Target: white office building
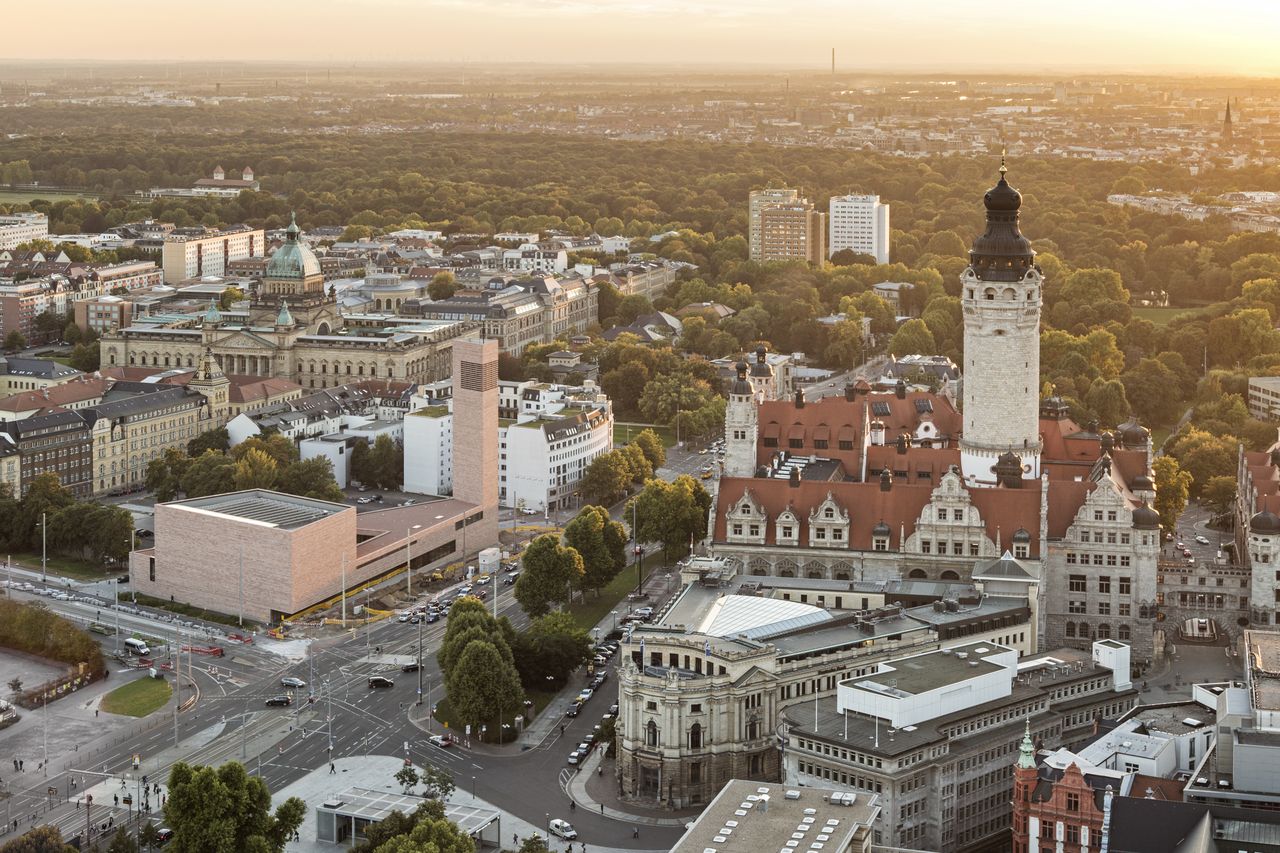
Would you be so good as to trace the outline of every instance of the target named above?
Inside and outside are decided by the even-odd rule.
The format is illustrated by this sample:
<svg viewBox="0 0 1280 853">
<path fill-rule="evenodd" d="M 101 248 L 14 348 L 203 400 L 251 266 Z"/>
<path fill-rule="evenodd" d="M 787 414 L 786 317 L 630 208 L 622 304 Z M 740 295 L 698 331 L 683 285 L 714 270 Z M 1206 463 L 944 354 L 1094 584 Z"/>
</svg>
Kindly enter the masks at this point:
<svg viewBox="0 0 1280 853">
<path fill-rule="evenodd" d="M 16 213 L 9 215 L 0 215 L 0 251 L 15 249 L 18 245 L 38 239 L 48 239 L 48 217 L 42 213 L 31 212 L 29 213 Z"/>
<path fill-rule="evenodd" d="M 830 198 L 828 219 L 829 229 L 828 251 L 830 256 L 839 251 L 847 249 L 874 257 L 877 264 L 889 264 L 889 205 L 881 202 L 878 195 L 852 194 Z"/>
<path fill-rule="evenodd" d="M 231 261 L 265 256 L 264 231 L 243 226 L 236 226 L 226 230 L 206 229 L 177 229 L 165 237 L 162 252 L 162 264 L 165 282 L 169 284 L 208 275 L 223 275 Z"/>
<path fill-rule="evenodd" d="M 556 508 L 573 508 L 577 485 L 593 458 L 612 449 L 613 416 L 610 402 L 592 381 L 578 387 L 528 381 L 519 383 L 503 382 L 499 384 L 499 502 L 502 507 L 516 507 L 543 512 Z M 403 422 L 404 448 L 404 487 L 407 492 L 426 494 L 450 494 L 452 489 L 452 418 L 449 401 L 416 397 Z"/>
</svg>

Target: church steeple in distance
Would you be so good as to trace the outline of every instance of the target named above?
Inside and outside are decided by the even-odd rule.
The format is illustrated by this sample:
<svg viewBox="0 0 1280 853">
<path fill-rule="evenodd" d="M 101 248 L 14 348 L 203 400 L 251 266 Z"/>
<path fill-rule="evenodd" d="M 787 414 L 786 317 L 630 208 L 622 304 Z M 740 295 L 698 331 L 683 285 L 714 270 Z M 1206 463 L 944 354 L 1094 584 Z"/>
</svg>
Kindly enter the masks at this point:
<svg viewBox="0 0 1280 853">
<path fill-rule="evenodd" d="M 1020 233 L 1019 222 L 1022 195 L 1008 182 L 1008 166 L 1002 155 L 997 183 L 983 196 L 986 218 L 985 231 L 975 239 L 969 253 L 969 265 L 960 277 L 965 340 L 962 435 L 960 443 L 962 472 L 973 485 L 992 486 L 1012 476 L 1010 463 L 1016 463 L 1024 480 L 1038 478 L 1041 443 L 1039 432 L 1039 337 L 1042 279 L 1030 241 Z M 1003 477 L 997 478 L 995 468 L 1004 456 Z"/>
<path fill-rule="evenodd" d="M 1222 130 L 1222 144 L 1224 148 L 1230 148 L 1233 143 L 1233 123 L 1232 119 L 1230 98 L 1227 99 Z"/>
</svg>

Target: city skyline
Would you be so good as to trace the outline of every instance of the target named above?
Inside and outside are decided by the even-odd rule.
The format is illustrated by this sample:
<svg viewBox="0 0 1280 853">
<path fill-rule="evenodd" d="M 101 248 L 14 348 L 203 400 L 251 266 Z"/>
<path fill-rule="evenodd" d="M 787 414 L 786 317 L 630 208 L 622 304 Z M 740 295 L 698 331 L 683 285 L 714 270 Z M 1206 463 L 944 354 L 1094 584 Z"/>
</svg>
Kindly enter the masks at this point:
<svg viewBox="0 0 1280 853">
<path fill-rule="evenodd" d="M 411 0 L 372 0 L 343 4 L 325 0 L 304 6 L 294 0 L 268 5 L 232 0 L 223 6 L 224 38 L 194 39 L 189 35 L 209 26 L 205 10 L 176 8 L 151 18 L 103 17 L 85 0 L 66 3 L 67 20 L 93 20 L 93 26 L 73 26 L 60 33 L 57 48 L 34 35 L 45 28 L 45 16 L 31 7 L 6 11 L 12 35 L 0 60 L 258 61 L 273 60 L 325 63 L 447 62 L 496 63 L 749 66 L 826 70 L 834 47 L 837 71 L 1100 71 L 1147 73 L 1195 72 L 1226 75 L 1272 76 L 1280 73 L 1280 61 L 1269 48 L 1280 36 L 1280 9 L 1269 3 L 1241 0 L 1210 9 L 1190 2 L 1107 4 L 1099 0 L 1082 0 L 1068 16 L 1045 0 L 978 14 L 972 6 L 929 0 L 897 6 L 817 0 L 780 18 L 772 5 L 755 0 L 734 3 L 712 0 L 678 5 L 667 0 L 629 0 L 601 5 L 561 0 L 532 9 L 506 0 L 446 0 L 426 6 Z"/>
</svg>

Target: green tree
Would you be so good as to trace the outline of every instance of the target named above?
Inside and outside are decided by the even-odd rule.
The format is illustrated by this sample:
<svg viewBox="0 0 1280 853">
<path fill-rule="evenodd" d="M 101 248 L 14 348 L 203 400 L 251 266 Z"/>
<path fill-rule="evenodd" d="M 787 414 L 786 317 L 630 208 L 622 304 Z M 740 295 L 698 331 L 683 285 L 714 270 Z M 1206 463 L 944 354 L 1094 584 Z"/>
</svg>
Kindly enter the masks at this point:
<svg viewBox="0 0 1280 853">
<path fill-rule="evenodd" d="M 282 492 L 322 500 L 341 502 L 345 500 L 345 495 L 334 479 L 331 462 L 323 456 L 317 456 L 308 460 L 291 463 L 279 473 L 277 488 Z"/>
<path fill-rule="evenodd" d="M 62 333 L 62 339 L 68 343 L 74 345 L 80 343 L 82 339 L 82 333 L 79 327 L 72 321 L 68 321 L 64 327 Z"/>
<path fill-rule="evenodd" d="M 580 482 L 579 489 L 585 499 L 606 506 L 611 505 L 625 495 L 632 481 L 632 474 L 629 462 L 625 456 L 617 450 L 612 450 L 595 457 L 589 464 Z"/>
<path fill-rule="evenodd" d="M 686 475 L 681 475 L 674 481 L 650 480 L 641 492 L 631 499 L 625 511 L 625 517 L 636 519 L 637 529 L 632 534 L 640 542 L 662 542 L 665 560 L 669 560 L 672 551 L 678 554 L 686 553 L 692 542 L 705 536 L 711 499 L 701 484 Z"/>
<path fill-rule="evenodd" d="M 1189 487 L 1191 496 L 1199 496 L 1201 490 L 1214 476 L 1231 476 L 1236 469 L 1238 439 L 1230 435 L 1216 435 L 1195 427 L 1187 427 L 1167 442 L 1165 449 L 1167 454 L 1176 459 L 1182 471 L 1191 476 Z"/>
<path fill-rule="evenodd" d="M 13 329 L 5 336 L 4 343 L 5 350 L 12 352 L 24 349 L 27 345 L 27 341 L 24 335 L 16 329 Z"/>
<path fill-rule="evenodd" d="M 292 441 L 284 435 L 272 432 L 253 436 L 241 442 L 231 449 L 230 454 L 234 460 L 239 461 L 250 451 L 257 450 L 265 454 L 275 461 L 277 467 L 282 469 L 291 463 L 299 460 L 299 451 Z"/>
<path fill-rule="evenodd" d="M 236 462 L 230 457 L 216 451 L 210 450 L 189 462 L 181 476 L 181 491 L 189 497 L 196 497 L 229 492 L 235 489 Z"/>
<path fill-rule="evenodd" d="M 86 373 L 97 371 L 100 367 L 101 356 L 99 342 L 76 344 L 68 360 L 69 366 Z"/>
<path fill-rule="evenodd" d="M 21 836 L 10 841 L 0 848 L 0 853 L 63 853 L 75 850 L 70 846 L 64 843 L 60 831 L 56 826 L 48 825 L 41 825 L 29 830 Z"/>
<path fill-rule="evenodd" d="M 399 810 L 395 810 L 380 821 L 369 825 L 365 831 L 365 838 L 352 848 L 353 853 L 370 853 L 390 841 L 399 837 L 408 835 L 418 823 L 420 809 L 409 815 Z"/>
<path fill-rule="evenodd" d="M 230 450 L 230 439 L 226 427 L 218 427 L 202 432 L 188 443 L 187 450 L 187 455 L 193 458 L 202 455 L 207 449 L 225 453 Z"/>
<path fill-rule="evenodd" d="M 586 630 L 578 626 L 572 616 L 566 612 L 560 611 L 546 614 L 534 620 L 528 629 L 517 636 L 514 652 L 516 666 L 523 684 L 532 689 L 545 689 L 548 683 L 559 685 L 566 683 L 571 673 L 589 659 L 591 649 L 590 638 Z"/>
<path fill-rule="evenodd" d="M 250 489 L 274 489 L 278 483 L 280 473 L 276 460 L 261 450 L 254 448 L 244 453 L 234 464 L 234 485 L 237 490 Z"/>
<path fill-rule="evenodd" d="M 666 454 L 664 445 L 659 435 L 651 428 L 647 428 L 633 438 L 632 443 L 638 446 L 648 461 L 652 470 L 656 471 L 666 463 Z"/>
<path fill-rule="evenodd" d="M 894 334 L 889 344 L 889 352 L 900 357 L 905 355 L 916 354 L 929 355 L 937 353 L 937 346 L 933 336 L 928 327 L 923 320 L 917 318 L 908 320 L 902 324 Z"/>
<path fill-rule="evenodd" d="M 1104 380 L 1100 378 L 1093 380 L 1083 402 L 1094 414 L 1103 425 L 1114 426 L 1123 422 L 1128 416 L 1130 409 L 1129 403 L 1126 397 L 1124 384 L 1118 380 Z"/>
<path fill-rule="evenodd" d="M 410 763 L 406 762 L 394 776 L 396 782 L 401 785 L 405 794 L 410 794 L 419 781 L 419 775 L 417 771 Z"/>
<path fill-rule="evenodd" d="M 584 572 L 583 559 L 574 548 L 562 546 L 554 534 L 544 534 L 533 541 L 522 555 L 522 570 L 514 588 L 515 597 L 527 614 L 535 618 L 548 612 L 554 604 L 568 601 L 572 589 L 580 585 Z"/>
<path fill-rule="evenodd" d="M 453 296 L 457 289 L 457 283 L 453 272 L 443 271 L 435 274 L 428 286 L 428 296 L 435 301 L 445 300 Z"/>
<path fill-rule="evenodd" d="M 625 553 L 618 553 L 618 549 L 624 546 L 626 539 L 625 529 L 622 524 L 611 519 L 607 510 L 600 506 L 588 505 L 564 528 L 564 543 L 578 552 L 582 559 L 584 572 L 581 582 L 583 588 L 598 591 L 612 580 L 625 562 Z"/>
<path fill-rule="evenodd" d="M 29 548 L 37 547 L 41 540 L 41 515 L 45 513 L 46 521 L 60 510 L 72 505 L 75 501 L 71 492 L 62 486 L 56 474 L 46 473 L 37 476 L 33 479 L 20 503 L 18 514 L 14 520 L 13 533 L 14 544 Z"/>
<path fill-rule="evenodd" d="M 386 435 L 379 435 L 370 448 L 365 452 L 352 455 L 352 476 L 363 484 L 371 487 L 391 490 L 399 488 L 403 477 L 403 447 Z"/>
<path fill-rule="evenodd" d="M 229 286 L 223 290 L 219 298 L 219 306 L 222 311 L 228 311 L 232 309 L 234 305 L 245 298 L 244 292 L 241 288 L 234 286 Z"/>
<path fill-rule="evenodd" d="M 850 369 L 860 364 L 863 351 L 862 325 L 860 316 L 837 323 L 828 333 L 828 342 L 822 357 L 828 366 L 840 369 Z"/>
<path fill-rule="evenodd" d="M 1216 513 L 1220 514 L 1228 512 L 1234 505 L 1238 489 L 1236 477 L 1219 475 L 1210 478 L 1201 489 L 1201 501 Z"/>
<path fill-rule="evenodd" d="M 1181 470 L 1176 459 L 1167 455 L 1162 455 L 1153 461 L 1154 483 L 1156 488 L 1155 509 L 1160 515 L 1162 528 L 1166 531 L 1173 531 L 1176 527 L 1178 518 L 1185 509 L 1192 477 L 1188 472 Z"/>
<path fill-rule="evenodd" d="M 146 488 L 155 493 L 156 501 L 165 502 L 175 499 L 182 489 L 182 480 L 192 460 L 176 448 L 166 448 L 161 455 L 148 463 L 145 482 Z M 198 436 L 193 442 L 199 440 Z"/>
<path fill-rule="evenodd" d="M 423 796 L 444 802 L 448 800 L 455 788 L 454 780 L 448 770 L 431 765 L 427 765 L 422 768 L 420 775 L 420 781 L 424 786 Z"/>
<path fill-rule="evenodd" d="M 621 454 L 626 462 L 631 475 L 632 483 L 641 484 L 653 477 L 653 470 L 645 454 L 639 446 L 633 443 L 613 451 Z"/>
<path fill-rule="evenodd" d="M 670 424 L 678 412 L 698 409 L 707 404 L 712 394 L 710 385 L 704 380 L 691 378 L 680 372 L 665 372 L 654 376 L 647 382 L 639 402 L 640 412 L 652 423 Z"/>
<path fill-rule="evenodd" d="M 110 845 L 107 849 L 107 853 L 139 853 L 139 846 L 135 841 L 131 832 L 124 828 L 120 828 L 115 834 Z"/>
<path fill-rule="evenodd" d="M 631 325 L 638 317 L 654 312 L 654 306 L 647 297 L 640 295 L 628 295 L 619 301 L 614 315 L 615 323 L 624 326 Z"/>
<path fill-rule="evenodd" d="M 287 799 L 272 812 L 270 792 L 261 778 L 249 776 L 238 762 L 229 762 L 217 768 L 192 766 L 179 761 L 173 767 L 169 776 L 167 800 L 164 809 L 167 826 L 174 831 L 172 845 L 176 853 L 282 853 L 286 843 L 302 823 L 306 807 L 302 800 L 295 797 Z"/>
<path fill-rule="evenodd" d="M 1125 372 L 1121 377 L 1127 400 L 1144 423 L 1153 425 L 1170 424 L 1176 420 L 1182 407 L 1179 391 L 1179 379 L 1170 368 L 1156 358 L 1143 358 L 1134 368 Z"/>
<path fill-rule="evenodd" d="M 524 697 L 515 668 L 505 660 L 492 643 L 483 641 L 469 642 L 455 664 L 448 683 L 448 699 L 456 721 L 475 727 L 487 722 L 495 722 L 498 717 L 520 708 Z"/>
</svg>

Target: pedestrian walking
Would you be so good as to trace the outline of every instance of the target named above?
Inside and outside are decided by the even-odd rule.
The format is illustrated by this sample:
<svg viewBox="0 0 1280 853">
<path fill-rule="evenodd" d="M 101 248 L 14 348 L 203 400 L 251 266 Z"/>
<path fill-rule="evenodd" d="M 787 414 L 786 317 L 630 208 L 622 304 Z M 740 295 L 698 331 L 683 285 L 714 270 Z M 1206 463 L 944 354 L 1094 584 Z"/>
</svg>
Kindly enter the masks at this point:
<svg viewBox="0 0 1280 853">
<path fill-rule="evenodd" d="M 605 804 L 601 803 L 599 804 L 600 808 L 600 812 L 603 816 L 604 812 L 604 805 Z"/>
<path fill-rule="evenodd" d="M 96 719 L 99 715 L 99 710 L 101 709 L 95 708 L 95 717 Z"/>
<path fill-rule="evenodd" d="M 119 803 L 119 796 L 117 795 L 113 795 L 114 805 L 116 807 L 118 807 Z"/>
<path fill-rule="evenodd" d="M 330 773 L 331 775 L 336 774 L 335 764 L 332 761 L 330 764 Z"/>
<path fill-rule="evenodd" d="M 19 759 L 18 763 L 20 772 L 25 772 L 25 760 Z"/>
<path fill-rule="evenodd" d="M 639 837 L 639 831 L 638 827 L 633 827 L 633 839 L 638 839 Z"/>
</svg>

